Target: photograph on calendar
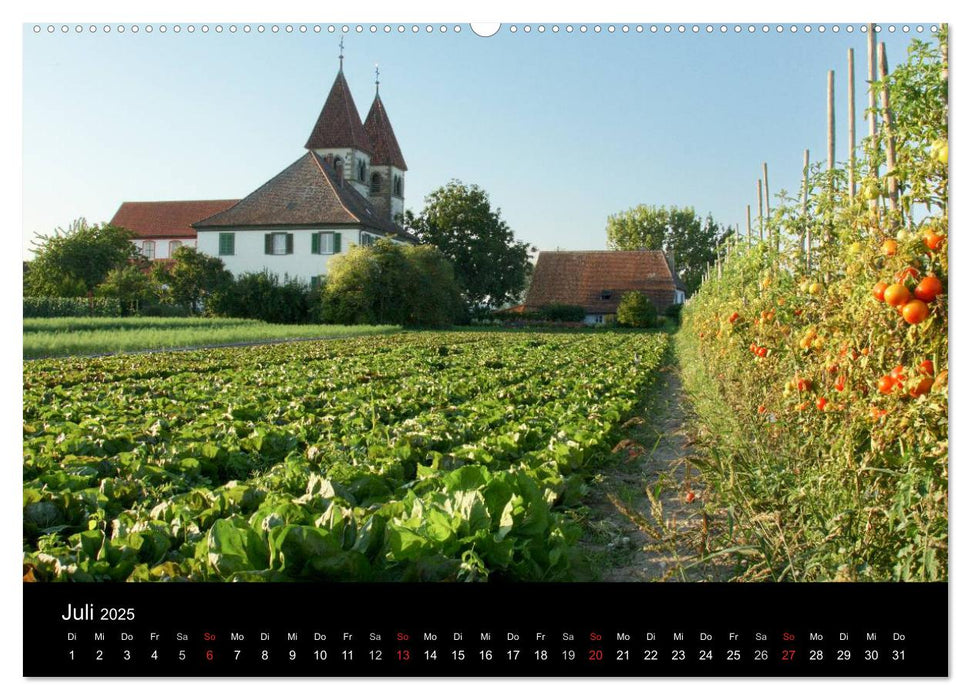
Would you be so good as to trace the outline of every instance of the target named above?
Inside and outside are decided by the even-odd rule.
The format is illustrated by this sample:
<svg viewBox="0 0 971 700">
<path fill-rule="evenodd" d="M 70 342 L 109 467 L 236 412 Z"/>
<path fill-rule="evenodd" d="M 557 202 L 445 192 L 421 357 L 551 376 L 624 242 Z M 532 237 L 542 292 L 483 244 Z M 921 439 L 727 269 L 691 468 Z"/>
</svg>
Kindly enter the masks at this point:
<svg viewBox="0 0 971 700">
<path fill-rule="evenodd" d="M 26 24 L 23 28 L 23 581 L 34 582 L 629 582 L 943 582 L 948 580 L 948 25 L 928 24 L 199 24 Z"/>
</svg>

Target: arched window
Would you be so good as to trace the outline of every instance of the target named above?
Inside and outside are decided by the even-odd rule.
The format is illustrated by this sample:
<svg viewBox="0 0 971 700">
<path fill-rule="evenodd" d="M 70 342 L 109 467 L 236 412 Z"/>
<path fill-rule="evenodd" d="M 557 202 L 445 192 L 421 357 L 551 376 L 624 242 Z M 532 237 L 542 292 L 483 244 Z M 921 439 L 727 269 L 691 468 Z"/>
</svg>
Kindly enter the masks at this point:
<svg viewBox="0 0 971 700">
<path fill-rule="evenodd" d="M 398 196 L 402 196 L 403 186 L 403 177 L 396 175 L 393 181 L 393 193 Z"/>
<path fill-rule="evenodd" d="M 370 194 L 376 194 L 380 193 L 381 187 L 381 175 L 376 172 L 371 174 L 370 189 Z"/>
<path fill-rule="evenodd" d="M 359 181 L 363 183 L 366 182 L 366 176 L 367 172 L 366 165 L 365 161 L 362 159 L 358 161 L 358 177 Z"/>
<path fill-rule="evenodd" d="M 342 174 L 343 170 L 343 161 L 340 157 L 335 157 L 333 161 L 333 165 L 336 173 Z"/>
</svg>

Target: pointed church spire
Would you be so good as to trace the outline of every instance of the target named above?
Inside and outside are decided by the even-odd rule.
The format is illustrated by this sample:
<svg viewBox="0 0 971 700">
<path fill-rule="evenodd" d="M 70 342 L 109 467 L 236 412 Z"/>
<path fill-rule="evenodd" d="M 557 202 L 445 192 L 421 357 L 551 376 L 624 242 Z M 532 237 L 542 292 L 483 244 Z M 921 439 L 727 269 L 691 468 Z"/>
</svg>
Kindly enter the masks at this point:
<svg viewBox="0 0 971 700">
<path fill-rule="evenodd" d="M 312 149 L 355 148 L 370 154 L 372 149 L 365 131 L 345 77 L 341 68 L 338 74 L 307 142 L 305 148 Z"/>
<path fill-rule="evenodd" d="M 376 78 L 376 94 L 364 124 L 364 129 L 371 144 L 372 165 L 392 165 L 403 171 L 408 170 L 406 165 L 389 118 L 382 101 L 377 91 L 378 80 Z"/>
</svg>

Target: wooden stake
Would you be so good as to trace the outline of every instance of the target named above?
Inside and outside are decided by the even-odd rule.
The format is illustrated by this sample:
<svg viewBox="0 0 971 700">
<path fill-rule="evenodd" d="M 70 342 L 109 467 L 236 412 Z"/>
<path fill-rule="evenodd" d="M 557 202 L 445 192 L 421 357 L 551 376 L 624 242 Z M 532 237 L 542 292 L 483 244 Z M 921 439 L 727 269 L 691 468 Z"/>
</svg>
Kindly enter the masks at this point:
<svg viewBox="0 0 971 700">
<path fill-rule="evenodd" d="M 848 51 L 848 189 L 850 198 L 854 198 L 856 194 L 855 161 L 855 80 L 854 50 L 851 47 Z"/>
<path fill-rule="evenodd" d="M 751 214 L 751 205 L 746 205 L 747 236 L 747 243 L 748 247 L 751 247 L 752 237 Z"/>
<path fill-rule="evenodd" d="M 886 139 L 886 164 L 889 172 L 893 172 L 895 168 L 896 153 L 895 148 L 895 141 L 893 131 L 893 118 L 890 106 L 889 86 L 884 82 L 881 92 L 881 102 L 883 123 Z M 881 41 L 878 46 L 878 61 L 880 80 L 885 81 L 888 74 L 888 67 L 885 43 Z M 897 180 L 895 176 L 888 176 L 888 191 L 891 210 L 896 211 L 898 206 Z"/>
<path fill-rule="evenodd" d="M 829 70 L 827 76 L 827 168 L 831 173 L 835 167 L 835 121 L 834 98 L 834 70 Z"/>
<path fill-rule="evenodd" d="M 870 161 L 871 176 L 879 177 L 879 166 L 875 156 L 877 132 L 877 103 L 874 85 L 877 73 L 876 64 L 876 39 L 875 24 L 869 23 L 867 32 L 868 60 L 868 71 L 867 75 L 868 85 L 868 107 L 869 135 L 873 151 Z"/>
<path fill-rule="evenodd" d="M 809 154 L 809 149 L 804 149 L 802 199 L 802 216 L 805 223 L 806 221 L 805 240 L 805 249 L 807 273 L 811 271 L 811 232 L 808 223 L 808 194 Z"/>
<path fill-rule="evenodd" d="M 764 241 L 763 214 L 763 199 L 762 182 L 760 178 L 757 183 L 759 218 L 759 240 Z"/>
</svg>

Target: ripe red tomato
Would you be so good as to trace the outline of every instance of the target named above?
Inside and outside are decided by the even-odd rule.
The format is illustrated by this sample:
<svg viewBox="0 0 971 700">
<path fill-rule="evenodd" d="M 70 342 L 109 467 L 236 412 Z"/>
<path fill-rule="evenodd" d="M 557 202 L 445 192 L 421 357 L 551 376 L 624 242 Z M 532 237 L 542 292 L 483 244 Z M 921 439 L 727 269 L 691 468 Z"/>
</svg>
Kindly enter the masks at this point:
<svg viewBox="0 0 971 700">
<path fill-rule="evenodd" d="M 931 228 L 923 234 L 923 240 L 928 249 L 933 250 L 937 250 L 940 246 L 944 239 L 944 236 L 939 234 Z"/>
<path fill-rule="evenodd" d="M 759 414 L 764 414 L 767 410 L 764 404 L 760 404 L 757 410 Z"/>
<path fill-rule="evenodd" d="M 689 491 L 686 495 L 685 499 L 687 503 L 690 503 L 694 501 L 696 497 L 695 493 L 693 491 Z"/>
<path fill-rule="evenodd" d="M 933 379 L 930 377 L 926 377 L 921 380 L 917 386 L 910 390 L 910 396 L 916 398 L 929 392 L 933 384 Z"/>
<path fill-rule="evenodd" d="M 824 396 L 820 396 L 816 402 L 816 406 L 818 410 L 823 411 L 827 405 L 828 401 Z"/>
<path fill-rule="evenodd" d="M 892 307 L 899 307 L 905 304 L 911 300 L 911 294 L 907 287 L 899 283 L 895 283 L 887 287 L 884 294 L 884 299 L 886 303 Z"/>
<path fill-rule="evenodd" d="M 929 310 L 926 303 L 920 300 L 914 300 L 901 307 L 901 313 L 905 321 L 910 324 L 918 324 L 926 320 L 929 314 Z"/>
<path fill-rule="evenodd" d="M 884 296 L 885 292 L 889 285 L 885 282 L 878 282 L 873 289 L 873 295 L 876 300 L 883 302 L 884 300 Z"/>
<path fill-rule="evenodd" d="M 739 313 L 737 312 L 733 312 L 729 318 L 729 322 L 734 324 L 740 317 Z"/>
<path fill-rule="evenodd" d="M 757 355 L 762 358 L 766 357 L 767 355 L 768 350 L 767 348 L 763 346 L 764 347 L 759 347 L 757 350 Z"/>
<path fill-rule="evenodd" d="M 909 279 L 918 279 L 920 275 L 919 271 L 914 266 L 908 266 L 901 271 L 896 275 L 895 280 L 897 283 L 904 284 Z"/>
<path fill-rule="evenodd" d="M 841 393 L 844 389 L 846 380 L 845 376 L 841 375 L 837 379 L 834 385 L 834 388 Z"/>
<path fill-rule="evenodd" d="M 883 394 L 891 394 L 896 384 L 894 379 L 888 375 L 882 375 L 877 382 L 877 389 Z"/>
<path fill-rule="evenodd" d="M 937 296 L 943 292 L 943 287 L 940 279 L 932 275 L 930 275 L 921 280 L 914 290 L 914 296 L 919 300 L 926 302 L 932 302 Z"/>
<path fill-rule="evenodd" d="M 901 384 L 907 380 L 907 376 L 902 365 L 898 364 L 891 372 L 890 375 L 898 385 Z"/>
<path fill-rule="evenodd" d="M 927 376 L 933 377 L 934 373 L 934 365 L 932 361 L 928 359 L 924 359 L 920 364 L 919 369 L 921 373 Z"/>
<path fill-rule="evenodd" d="M 811 387 L 811 381 L 805 378 L 796 378 L 796 385 L 797 389 L 801 392 L 808 391 Z"/>
</svg>

